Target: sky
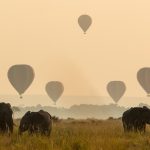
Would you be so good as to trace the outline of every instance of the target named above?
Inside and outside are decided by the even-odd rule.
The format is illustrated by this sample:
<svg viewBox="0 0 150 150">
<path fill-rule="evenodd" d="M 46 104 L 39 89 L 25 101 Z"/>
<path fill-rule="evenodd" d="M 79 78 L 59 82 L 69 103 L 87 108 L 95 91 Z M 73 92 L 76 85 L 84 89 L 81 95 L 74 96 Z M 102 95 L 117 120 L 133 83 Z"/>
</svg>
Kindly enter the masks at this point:
<svg viewBox="0 0 150 150">
<path fill-rule="evenodd" d="M 35 73 L 35 78 L 33 83 L 25 93 L 27 95 L 46 95 L 45 88 L 46 83 L 53 80 L 61 81 L 64 85 L 65 89 L 63 96 L 109 96 L 106 89 L 106 86 L 109 81 L 116 80 L 120 80 L 126 82 L 127 90 L 124 96 L 127 97 L 145 97 L 146 94 L 137 81 L 136 76 L 138 70 L 143 67 L 150 67 L 150 0 L 128 0 L 124 1 L 116 0 L 81 0 L 74 1 L 70 0 L 27 0 L 23 1 L 17 0 L 6 0 L 4 1 L 0 1 L 0 81 L 0 95 L 18 95 L 9 82 L 7 76 L 7 72 L 10 66 L 17 64 L 27 64 L 33 66 Z M 93 22 L 86 35 L 85 36 L 78 24 L 78 17 L 83 14 L 87 14 L 91 16 Z"/>
</svg>

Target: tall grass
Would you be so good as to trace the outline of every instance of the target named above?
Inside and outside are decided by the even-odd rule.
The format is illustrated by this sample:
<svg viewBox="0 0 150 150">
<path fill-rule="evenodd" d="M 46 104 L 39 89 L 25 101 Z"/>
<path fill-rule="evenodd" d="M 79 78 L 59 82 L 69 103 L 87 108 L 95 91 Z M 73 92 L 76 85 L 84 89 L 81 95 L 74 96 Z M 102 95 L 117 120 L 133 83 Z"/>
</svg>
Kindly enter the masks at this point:
<svg viewBox="0 0 150 150">
<path fill-rule="evenodd" d="M 117 120 L 109 120 L 105 121 L 93 120 L 63 120 L 63 121 L 56 123 L 53 124 L 53 128 L 50 138 L 42 136 L 38 135 L 29 136 L 26 132 L 22 137 L 18 136 L 17 129 L 15 129 L 14 133 L 12 136 L 4 135 L 0 135 L 0 150 L 149 150 L 150 148 L 150 129 L 148 126 L 145 134 L 133 133 L 124 134 L 122 126 L 121 121 Z"/>
</svg>

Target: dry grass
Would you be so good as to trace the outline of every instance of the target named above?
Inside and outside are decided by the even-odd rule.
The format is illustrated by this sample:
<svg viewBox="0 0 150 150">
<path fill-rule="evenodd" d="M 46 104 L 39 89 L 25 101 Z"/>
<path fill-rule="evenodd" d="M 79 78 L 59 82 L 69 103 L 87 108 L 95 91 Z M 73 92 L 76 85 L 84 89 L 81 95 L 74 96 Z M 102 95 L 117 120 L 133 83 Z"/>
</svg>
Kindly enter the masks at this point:
<svg viewBox="0 0 150 150">
<path fill-rule="evenodd" d="M 150 148 L 150 129 L 148 126 L 146 134 L 141 135 L 137 133 L 138 134 L 134 133 L 124 134 L 122 127 L 121 121 L 117 120 L 109 120 L 105 121 L 97 120 L 93 120 L 87 119 L 89 120 L 66 120 L 56 123 L 54 123 L 53 128 L 53 130 L 50 138 L 38 136 L 29 136 L 26 132 L 22 137 L 18 136 L 17 132 L 17 128 L 14 133 L 11 137 L 10 137 L 6 135 L 4 136 L 0 135 L 0 150 L 149 150 Z"/>
</svg>

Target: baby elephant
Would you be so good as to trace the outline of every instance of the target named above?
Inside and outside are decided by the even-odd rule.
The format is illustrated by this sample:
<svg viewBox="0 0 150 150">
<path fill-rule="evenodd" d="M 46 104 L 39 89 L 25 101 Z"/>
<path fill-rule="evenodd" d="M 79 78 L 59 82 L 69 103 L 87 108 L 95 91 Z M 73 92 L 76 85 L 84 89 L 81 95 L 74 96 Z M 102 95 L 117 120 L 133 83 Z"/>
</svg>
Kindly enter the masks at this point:
<svg viewBox="0 0 150 150">
<path fill-rule="evenodd" d="M 26 131 L 27 131 L 30 133 L 28 134 L 39 133 L 42 135 L 45 135 L 50 136 L 50 135 L 52 128 L 52 119 L 51 115 L 48 112 L 41 110 L 38 112 L 32 112 L 28 111 L 22 118 L 20 122 L 19 131 L 20 135 L 21 134 Z"/>
</svg>

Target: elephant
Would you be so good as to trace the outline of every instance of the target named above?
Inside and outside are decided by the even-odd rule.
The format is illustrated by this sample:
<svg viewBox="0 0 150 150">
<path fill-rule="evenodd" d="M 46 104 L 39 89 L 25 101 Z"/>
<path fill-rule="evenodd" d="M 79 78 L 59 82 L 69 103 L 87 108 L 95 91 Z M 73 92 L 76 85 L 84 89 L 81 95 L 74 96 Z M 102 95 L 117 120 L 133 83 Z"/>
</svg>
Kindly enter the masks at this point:
<svg viewBox="0 0 150 150">
<path fill-rule="evenodd" d="M 125 133 L 126 132 L 132 131 L 137 132 L 145 132 L 146 128 L 146 124 L 150 124 L 150 109 L 145 106 L 141 107 L 137 107 L 131 108 L 123 113 L 122 120 L 123 125 Z"/>
<path fill-rule="evenodd" d="M 14 126 L 13 120 L 13 116 L 12 118 L 13 112 L 11 108 L 11 105 L 9 103 L 5 103 L 3 102 L 1 103 L 0 104 L 0 132 L 3 133 L 13 133 L 13 124 Z"/>
<path fill-rule="evenodd" d="M 50 135 L 52 128 L 52 119 L 51 115 L 47 112 L 43 110 L 41 110 L 37 112 L 29 112 L 31 111 L 26 112 L 24 116 L 22 118 L 20 122 L 19 130 L 19 134 L 22 134 L 23 132 L 28 131 L 29 134 L 40 133 L 41 135 L 45 135 L 50 136 Z"/>
</svg>

